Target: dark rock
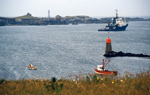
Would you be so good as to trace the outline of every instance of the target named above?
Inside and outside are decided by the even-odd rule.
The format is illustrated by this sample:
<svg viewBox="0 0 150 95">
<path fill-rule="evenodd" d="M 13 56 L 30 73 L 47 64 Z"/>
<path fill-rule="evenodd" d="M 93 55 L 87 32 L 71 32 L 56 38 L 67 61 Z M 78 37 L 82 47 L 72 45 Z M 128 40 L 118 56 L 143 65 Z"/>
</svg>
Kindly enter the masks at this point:
<svg viewBox="0 0 150 95">
<path fill-rule="evenodd" d="M 150 58 L 150 55 L 145 55 L 141 53 L 141 54 L 127 53 L 125 53 L 121 51 L 118 52 L 112 51 L 110 52 L 109 52 L 106 54 L 103 55 L 106 57 L 116 57 L 121 56 L 121 57 L 125 56 L 134 57 L 145 57 Z"/>
</svg>

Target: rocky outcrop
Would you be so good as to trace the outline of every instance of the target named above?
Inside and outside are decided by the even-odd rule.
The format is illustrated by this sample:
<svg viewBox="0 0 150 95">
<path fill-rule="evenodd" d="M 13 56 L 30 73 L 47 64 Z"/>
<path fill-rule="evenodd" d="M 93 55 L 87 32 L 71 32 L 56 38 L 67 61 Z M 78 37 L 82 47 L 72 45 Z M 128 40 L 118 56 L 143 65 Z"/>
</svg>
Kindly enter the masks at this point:
<svg viewBox="0 0 150 95">
<path fill-rule="evenodd" d="M 113 17 L 105 18 L 99 18 L 101 19 L 94 18 L 87 16 L 70 16 L 62 17 L 59 15 L 55 16 L 57 17 L 51 18 L 53 17 L 49 18 L 41 18 L 32 16 L 32 14 L 28 13 L 25 15 L 21 16 L 12 18 L 0 17 L 0 26 L 9 25 L 62 25 L 66 24 L 65 25 L 69 23 L 110 23 L 112 18 Z M 136 18 L 126 18 L 126 21 L 150 21 L 150 19 Z"/>
<path fill-rule="evenodd" d="M 110 52 L 109 52 L 106 54 L 103 55 L 106 57 L 120 57 L 118 56 L 123 57 L 123 56 L 134 57 L 145 57 L 150 58 L 150 55 L 142 54 L 143 53 L 139 54 L 129 53 L 125 53 L 121 51 L 118 52 L 112 51 Z"/>
<path fill-rule="evenodd" d="M 58 15 L 54 18 L 49 18 L 51 19 L 47 18 L 40 18 L 34 17 L 29 13 L 26 14 L 26 15 L 14 18 L 8 18 L 0 17 L 0 26 L 11 25 L 64 25 L 68 24 L 68 22 L 64 20 L 61 16 Z"/>
</svg>

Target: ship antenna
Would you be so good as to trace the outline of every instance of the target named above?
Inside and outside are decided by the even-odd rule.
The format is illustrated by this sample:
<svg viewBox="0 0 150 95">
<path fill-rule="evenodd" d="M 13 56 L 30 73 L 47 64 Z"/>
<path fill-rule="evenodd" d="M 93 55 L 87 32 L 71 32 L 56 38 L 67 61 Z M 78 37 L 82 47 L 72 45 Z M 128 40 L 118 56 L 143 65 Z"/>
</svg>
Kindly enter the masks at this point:
<svg viewBox="0 0 150 95">
<path fill-rule="evenodd" d="M 124 21 L 126 24 L 126 17 L 124 17 Z"/>
</svg>

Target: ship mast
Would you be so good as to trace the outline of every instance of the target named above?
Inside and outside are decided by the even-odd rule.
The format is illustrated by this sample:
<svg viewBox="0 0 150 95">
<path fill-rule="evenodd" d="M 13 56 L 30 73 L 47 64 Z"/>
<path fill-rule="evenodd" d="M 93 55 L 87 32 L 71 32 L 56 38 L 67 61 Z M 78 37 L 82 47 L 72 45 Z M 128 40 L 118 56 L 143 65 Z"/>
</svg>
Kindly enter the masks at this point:
<svg viewBox="0 0 150 95">
<path fill-rule="evenodd" d="M 116 18 L 118 18 L 118 10 L 116 8 Z"/>
</svg>

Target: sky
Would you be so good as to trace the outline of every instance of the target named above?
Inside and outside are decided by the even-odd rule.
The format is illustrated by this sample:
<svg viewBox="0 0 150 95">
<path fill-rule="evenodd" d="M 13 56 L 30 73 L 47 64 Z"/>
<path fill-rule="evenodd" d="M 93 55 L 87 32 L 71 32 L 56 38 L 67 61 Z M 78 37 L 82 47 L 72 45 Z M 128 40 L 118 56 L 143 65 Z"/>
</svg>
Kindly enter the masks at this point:
<svg viewBox="0 0 150 95">
<path fill-rule="evenodd" d="M 115 9 L 116 10 L 117 8 L 119 16 L 127 17 L 136 16 L 150 16 L 150 0 L 0 0 L 0 17 L 15 17 L 25 15 L 28 13 L 30 13 L 33 15 L 31 16 L 40 17 L 48 17 L 48 10 L 50 10 L 50 16 L 52 17 L 56 17 L 54 16 L 59 15 L 63 17 L 67 16 L 71 16 L 84 15 L 92 17 L 114 17 L 116 13 Z"/>
</svg>

